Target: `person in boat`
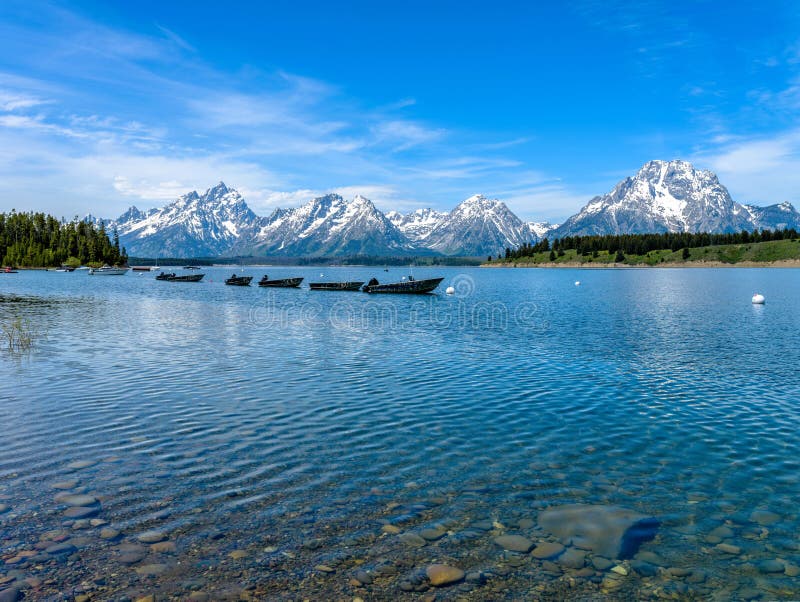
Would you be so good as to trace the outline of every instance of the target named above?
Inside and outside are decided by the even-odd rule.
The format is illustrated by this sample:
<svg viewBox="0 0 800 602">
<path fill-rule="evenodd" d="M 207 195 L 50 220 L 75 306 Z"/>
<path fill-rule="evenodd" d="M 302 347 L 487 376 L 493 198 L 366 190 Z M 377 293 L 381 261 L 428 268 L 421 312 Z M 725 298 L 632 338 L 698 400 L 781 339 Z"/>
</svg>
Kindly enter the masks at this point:
<svg viewBox="0 0 800 602">
<path fill-rule="evenodd" d="M 414 279 L 413 275 L 409 275 L 408 280 L 409 282 L 413 282 L 414 280 Z"/>
<path fill-rule="evenodd" d="M 368 283 L 368 286 L 372 286 L 380 284 L 379 283 L 377 279 L 373 277 Z"/>
</svg>

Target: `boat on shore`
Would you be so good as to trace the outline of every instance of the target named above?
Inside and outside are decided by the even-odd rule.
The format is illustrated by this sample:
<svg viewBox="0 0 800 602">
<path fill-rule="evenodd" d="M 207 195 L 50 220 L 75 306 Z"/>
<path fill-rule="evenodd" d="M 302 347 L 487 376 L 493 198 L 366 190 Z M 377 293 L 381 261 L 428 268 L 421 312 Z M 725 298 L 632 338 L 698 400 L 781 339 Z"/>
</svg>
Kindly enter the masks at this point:
<svg viewBox="0 0 800 602">
<path fill-rule="evenodd" d="M 198 282 L 202 280 L 205 274 L 200 274 L 178 275 L 175 273 L 166 273 L 162 272 L 161 274 L 157 275 L 155 279 L 157 280 L 173 282 Z"/>
<path fill-rule="evenodd" d="M 304 278 L 300 277 L 294 278 L 276 279 L 270 280 L 266 274 L 257 284 L 261 287 L 295 288 L 299 287 Z"/>
<path fill-rule="evenodd" d="M 238 276 L 234 273 L 231 277 L 226 279 L 225 282 L 226 285 L 237 286 L 249 286 L 253 278 L 252 276 L 243 276 L 245 275 Z"/>
<path fill-rule="evenodd" d="M 370 293 L 387 293 L 410 294 L 424 294 L 434 291 L 444 278 L 437 278 L 418 280 L 414 279 L 412 275 L 406 280 L 394 283 L 381 284 L 374 278 L 367 283 L 362 289 L 363 292 Z"/>
<path fill-rule="evenodd" d="M 126 274 L 129 268 L 125 267 L 114 267 L 106 265 L 99 268 L 89 268 L 89 275 L 122 275 Z"/>
<path fill-rule="evenodd" d="M 314 290 L 349 291 L 358 291 L 364 283 L 363 281 L 347 281 L 345 282 L 325 282 L 309 283 L 310 289 Z"/>
</svg>

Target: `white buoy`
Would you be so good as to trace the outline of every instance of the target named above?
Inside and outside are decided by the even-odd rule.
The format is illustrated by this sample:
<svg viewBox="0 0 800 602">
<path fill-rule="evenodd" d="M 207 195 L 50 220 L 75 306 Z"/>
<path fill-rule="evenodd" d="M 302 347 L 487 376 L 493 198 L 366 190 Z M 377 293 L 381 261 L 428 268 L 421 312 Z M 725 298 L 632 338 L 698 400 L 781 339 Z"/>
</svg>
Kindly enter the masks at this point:
<svg viewBox="0 0 800 602">
<path fill-rule="evenodd" d="M 450 286 L 446 288 L 446 294 L 450 295 L 455 294 L 455 288 L 452 286 Z"/>
<path fill-rule="evenodd" d="M 755 304 L 765 304 L 765 299 L 764 295 L 757 293 L 753 295 L 752 299 L 752 303 Z"/>
<path fill-rule="evenodd" d="M 574 285 L 576 286 L 580 286 L 581 284 L 581 282 L 579 281 L 575 281 Z"/>
</svg>

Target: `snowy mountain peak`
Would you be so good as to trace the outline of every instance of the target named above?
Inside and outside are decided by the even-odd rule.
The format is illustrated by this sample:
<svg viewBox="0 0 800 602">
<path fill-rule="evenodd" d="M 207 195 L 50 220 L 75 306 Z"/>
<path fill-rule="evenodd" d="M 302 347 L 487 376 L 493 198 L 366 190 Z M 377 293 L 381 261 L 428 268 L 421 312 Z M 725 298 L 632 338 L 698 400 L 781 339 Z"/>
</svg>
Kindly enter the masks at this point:
<svg viewBox="0 0 800 602">
<path fill-rule="evenodd" d="M 221 182 L 216 186 L 209 189 L 201 196 L 195 190 L 185 194 L 166 206 L 144 213 L 133 207 L 112 223 L 117 227 L 122 242 L 132 256 L 161 256 L 186 257 L 215 256 L 224 253 L 242 236 L 254 230 L 260 220 L 249 208 L 239 193 Z"/>
<path fill-rule="evenodd" d="M 222 180 L 217 185 L 212 188 L 208 189 L 203 196 L 207 198 L 218 198 L 223 196 L 227 194 L 231 191 Z"/>
<path fill-rule="evenodd" d="M 746 210 L 732 200 L 726 188 L 720 184 L 715 174 L 706 170 L 698 170 L 690 163 L 681 160 L 665 161 L 655 160 L 647 163 L 633 176 L 620 181 L 608 194 L 594 198 L 577 214 L 571 217 L 552 234 L 557 237 L 583 235 L 646 232 L 690 232 L 706 231 L 713 232 L 736 231 L 747 225 Z"/>
<path fill-rule="evenodd" d="M 551 232 L 558 228 L 558 224 L 551 224 L 545 221 L 543 222 L 528 222 L 526 225 L 533 235 L 533 238 L 538 239 L 542 239 L 549 236 Z"/>
<path fill-rule="evenodd" d="M 412 244 L 385 215 L 376 209 L 372 201 L 361 195 L 357 195 L 350 201 L 345 201 L 339 194 L 329 194 L 313 199 L 304 205 L 294 209 L 278 210 L 263 223 L 252 241 L 244 241 L 233 250 L 240 253 L 249 252 L 266 255 L 312 256 L 357 255 L 379 255 L 426 252 Z"/>
</svg>

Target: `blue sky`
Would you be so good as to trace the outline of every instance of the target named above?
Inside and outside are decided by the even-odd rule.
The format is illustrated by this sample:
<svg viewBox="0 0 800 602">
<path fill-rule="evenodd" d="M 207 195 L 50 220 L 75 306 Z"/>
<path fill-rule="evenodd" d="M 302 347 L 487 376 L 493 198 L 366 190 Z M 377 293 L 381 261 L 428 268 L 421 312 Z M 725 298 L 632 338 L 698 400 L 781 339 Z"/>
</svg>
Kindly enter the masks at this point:
<svg viewBox="0 0 800 602">
<path fill-rule="evenodd" d="M 800 2 L 590 0 L 566 3 L 495 2 L 265 2 L 40 2 L 5 0 L 0 5 L 0 210 L 44 210 L 68 217 L 89 213 L 113 218 L 133 203 L 140 208 L 159 206 L 190 189 L 204 190 L 221 180 L 240 189 L 257 214 L 299 204 L 327 190 L 369 196 L 381 209 L 450 208 L 475 192 L 502 199 L 524 219 L 561 220 L 649 160 L 681 158 L 716 172 L 737 201 L 764 204 L 800 200 Z"/>
</svg>

